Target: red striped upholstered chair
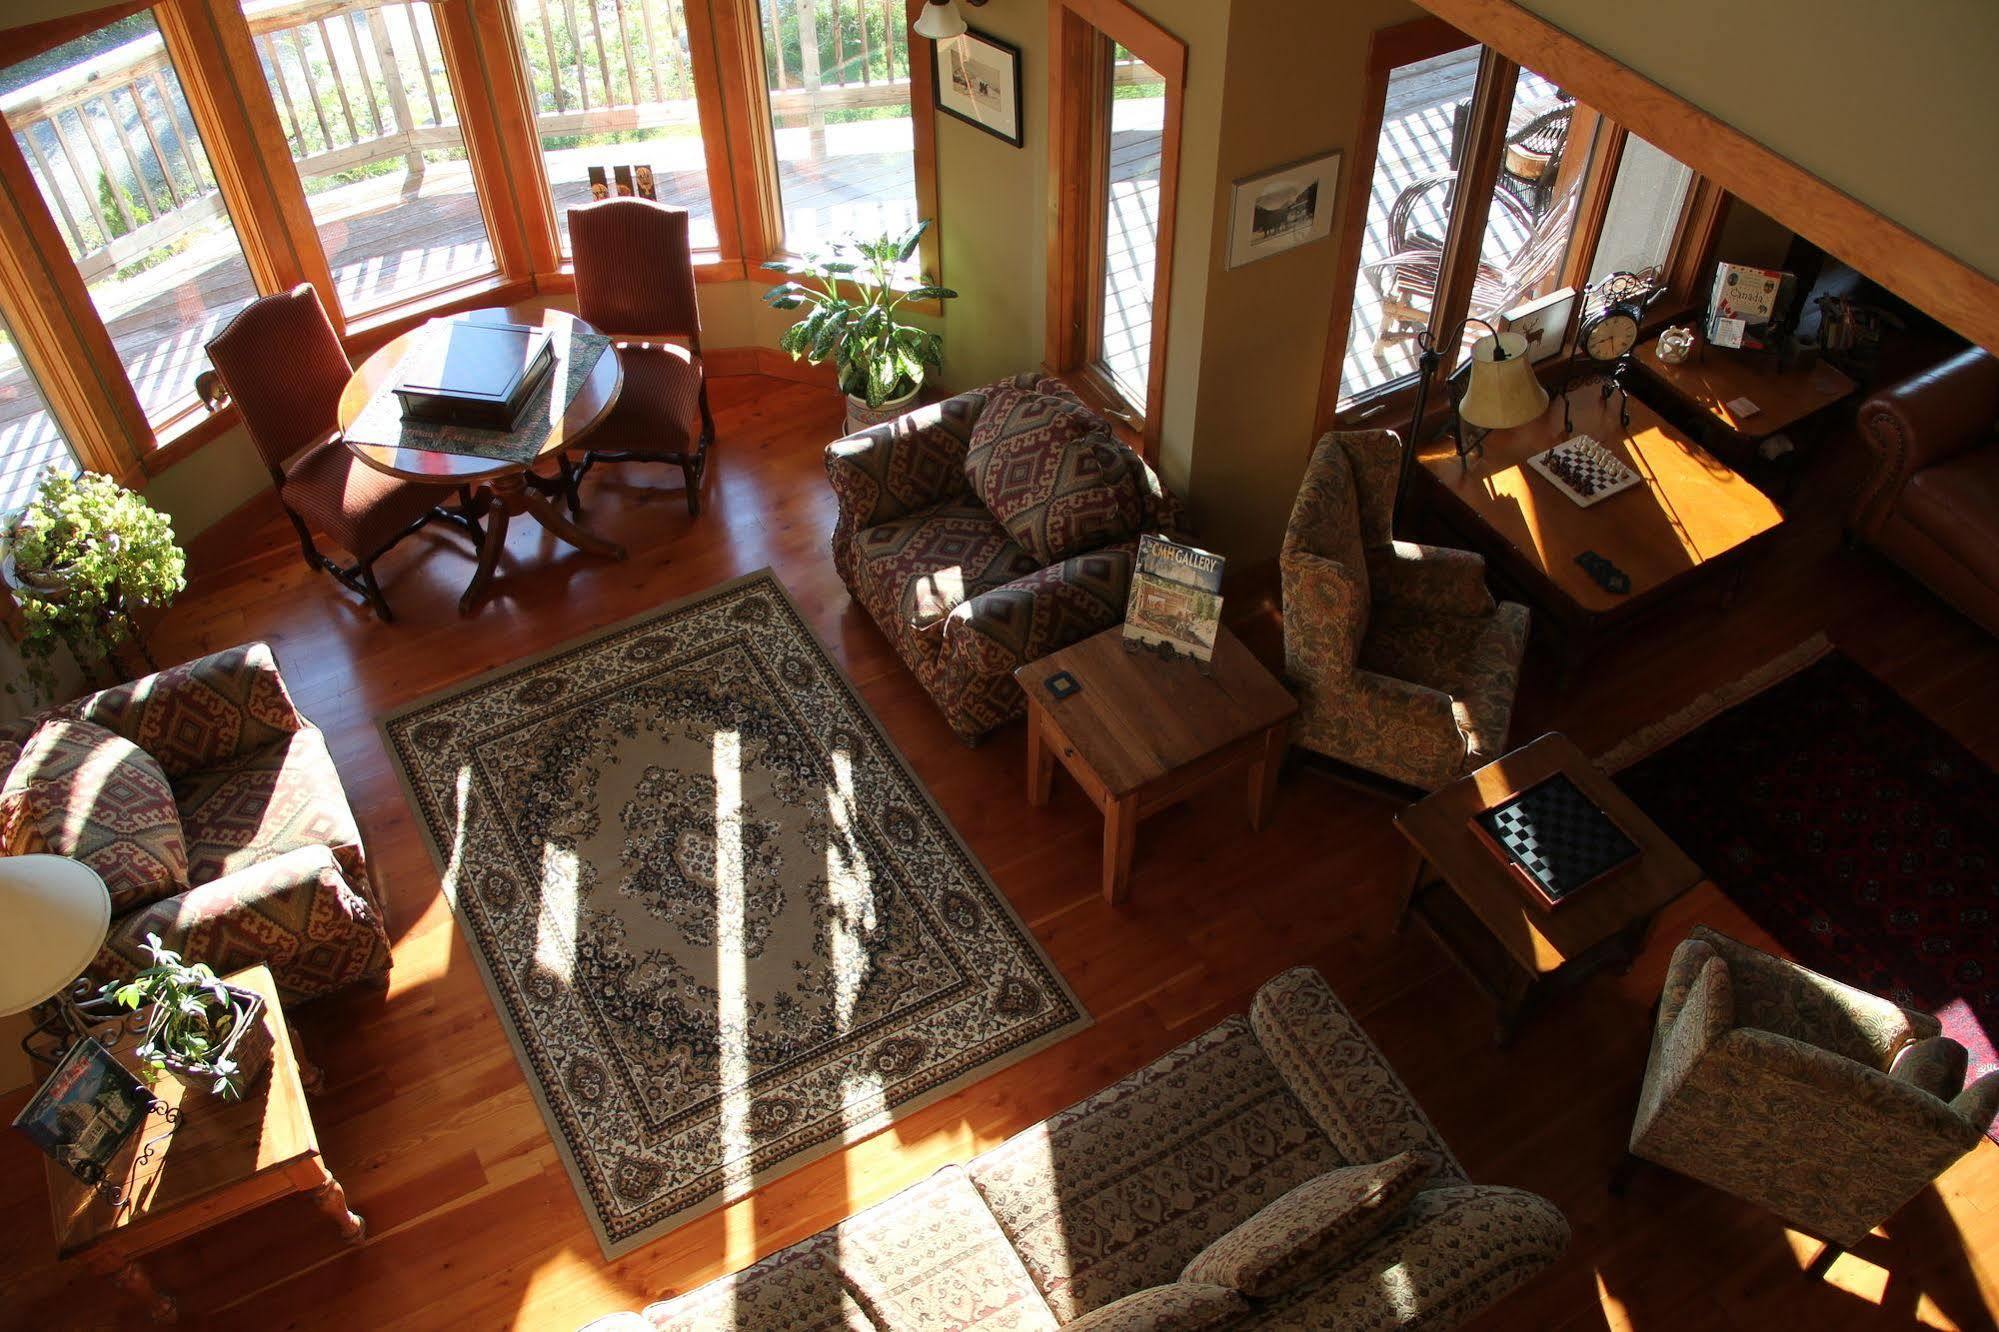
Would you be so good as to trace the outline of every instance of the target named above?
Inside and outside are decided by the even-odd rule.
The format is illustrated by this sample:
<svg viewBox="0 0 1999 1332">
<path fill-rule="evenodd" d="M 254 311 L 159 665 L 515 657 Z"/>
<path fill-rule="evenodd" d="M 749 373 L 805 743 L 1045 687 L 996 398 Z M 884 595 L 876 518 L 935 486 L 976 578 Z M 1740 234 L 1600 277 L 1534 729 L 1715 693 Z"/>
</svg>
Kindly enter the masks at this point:
<svg viewBox="0 0 1999 1332">
<path fill-rule="evenodd" d="M 394 617 L 374 575 L 373 562 L 400 540 L 437 517 L 464 525 L 478 543 L 479 525 L 469 514 L 440 507 L 452 488 L 404 481 L 368 467 L 340 442 L 337 416 L 339 400 L 352 368 L 313 287 L 302 284 L 288 292 L 264 296 L 248 305 L 206 345 L 209 358 L 239 412 L 298 536 L 307 566 L 322 569 L 365 598 L 385 623 Z M 314 542 L 315 530 L 354 558 L 352 566 L 341 566 L 322 554 Z"/>
<path fill-rule="evenodd" d="M 596 462 L 650 461 L 681 467 L 689 513 L 699 515 L 701 482 L 714 431 L 701 359 L 700 322 L 689 242 L 687 210 L 635 198 L 614 198 L 568 210 L 579 315 L 616 341 L 624 376 L 622 392 L 610 414 L 588 437 L 589 449 L 573 474 L 577 480 Z M 573 512 L 579 505 L 573 481 L 568 498 Z"/>
</svg>

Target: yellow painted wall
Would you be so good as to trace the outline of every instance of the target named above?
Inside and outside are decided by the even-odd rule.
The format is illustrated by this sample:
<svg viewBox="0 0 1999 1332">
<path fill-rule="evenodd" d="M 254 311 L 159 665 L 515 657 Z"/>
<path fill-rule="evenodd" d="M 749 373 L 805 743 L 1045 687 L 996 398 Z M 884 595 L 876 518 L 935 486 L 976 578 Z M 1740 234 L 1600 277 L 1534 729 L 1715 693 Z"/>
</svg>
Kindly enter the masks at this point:
<svg viewBox="0 0 1999 1332">
<path fill-rule="evenodd" d="M 1681 0 L 1617 3 L 1600 0 L 1517 0 L 1527 9 L 1655 81 L 1988 275 L 1999 277 L 1999 61 L 1999 4 L 1991 0 Z"/>
</svg>

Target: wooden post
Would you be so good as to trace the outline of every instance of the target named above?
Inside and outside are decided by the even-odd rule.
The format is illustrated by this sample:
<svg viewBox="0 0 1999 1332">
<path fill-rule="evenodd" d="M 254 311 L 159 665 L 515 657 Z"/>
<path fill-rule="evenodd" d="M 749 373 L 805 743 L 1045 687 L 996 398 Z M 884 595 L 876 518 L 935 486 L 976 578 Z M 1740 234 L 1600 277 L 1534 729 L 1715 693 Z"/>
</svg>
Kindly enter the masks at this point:
<svg viewBox="0 0 1999 1332">
<path fill-rule="evenodd" d="M 811 156 L 815 161 L 826 157 L 825 119 L 820 100 L 822 77 L 818 45 L 817 0 L 796 0 L 800 41 L 801 79 L 807 98 Z"/>
<path fill-rule="evenodd" d="M 409 147 L 405 156 L 406 174 L 402 192 L 406 197 L 415 194 L 420 188 L 425 169 L 422 150 L 414 146 L 412 135 L 415 125 L 410 105 L 384 16 L 380 8 L 369 8 L 366 17 L 371 43 L 383 72 L 395 132 Z M 418 58 L 423 60 L 423 53 L 419 47 Z M 365 66 L 362 71 L 365 80 Z"/>
</svg>

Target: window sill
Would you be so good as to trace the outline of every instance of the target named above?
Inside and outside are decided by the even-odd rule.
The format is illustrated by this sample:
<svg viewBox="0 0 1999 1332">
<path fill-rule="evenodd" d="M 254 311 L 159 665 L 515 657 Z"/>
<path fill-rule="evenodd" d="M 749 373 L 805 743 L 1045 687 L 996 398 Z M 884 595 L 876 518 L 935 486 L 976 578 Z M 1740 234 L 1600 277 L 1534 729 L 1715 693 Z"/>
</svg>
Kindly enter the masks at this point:
<svg viewBox="0 0 1999 1332">
<path fill-rule="evenodd" d="M 238 424 L 240 417 L 234 405 L 226 403 L 214 412 L 204 413 L 197 407 L 168 425 L 164 432 L 156 432 L 157 446 L 144 454 L 139 461 L 140 470 L 149 478 L 157 476 Z"/>
</svg>

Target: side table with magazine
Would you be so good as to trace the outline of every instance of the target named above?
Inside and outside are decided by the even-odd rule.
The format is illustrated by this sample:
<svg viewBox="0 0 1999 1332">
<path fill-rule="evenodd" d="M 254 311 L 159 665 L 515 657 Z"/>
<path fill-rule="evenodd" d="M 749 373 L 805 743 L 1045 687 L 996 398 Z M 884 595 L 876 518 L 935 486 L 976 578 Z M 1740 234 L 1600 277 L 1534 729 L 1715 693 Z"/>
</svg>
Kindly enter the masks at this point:
<svg viewBox="0 0 1999 1332">
<path fill-rule="evenodd" d="M 1503 1047 L 1531 1008 L 1606 966 L 1629 966 L 1658 911 L 1702 881 L 1700 869 L 1566 737 L 1549 733 L 1423 798 L 1396 816 L 1396 826 L 1417 852 L 1417 864 L 1397 913 L 1397 930 L 1418 915 L 1498 1006 L 1496 1037 Z"/>
</svg>

